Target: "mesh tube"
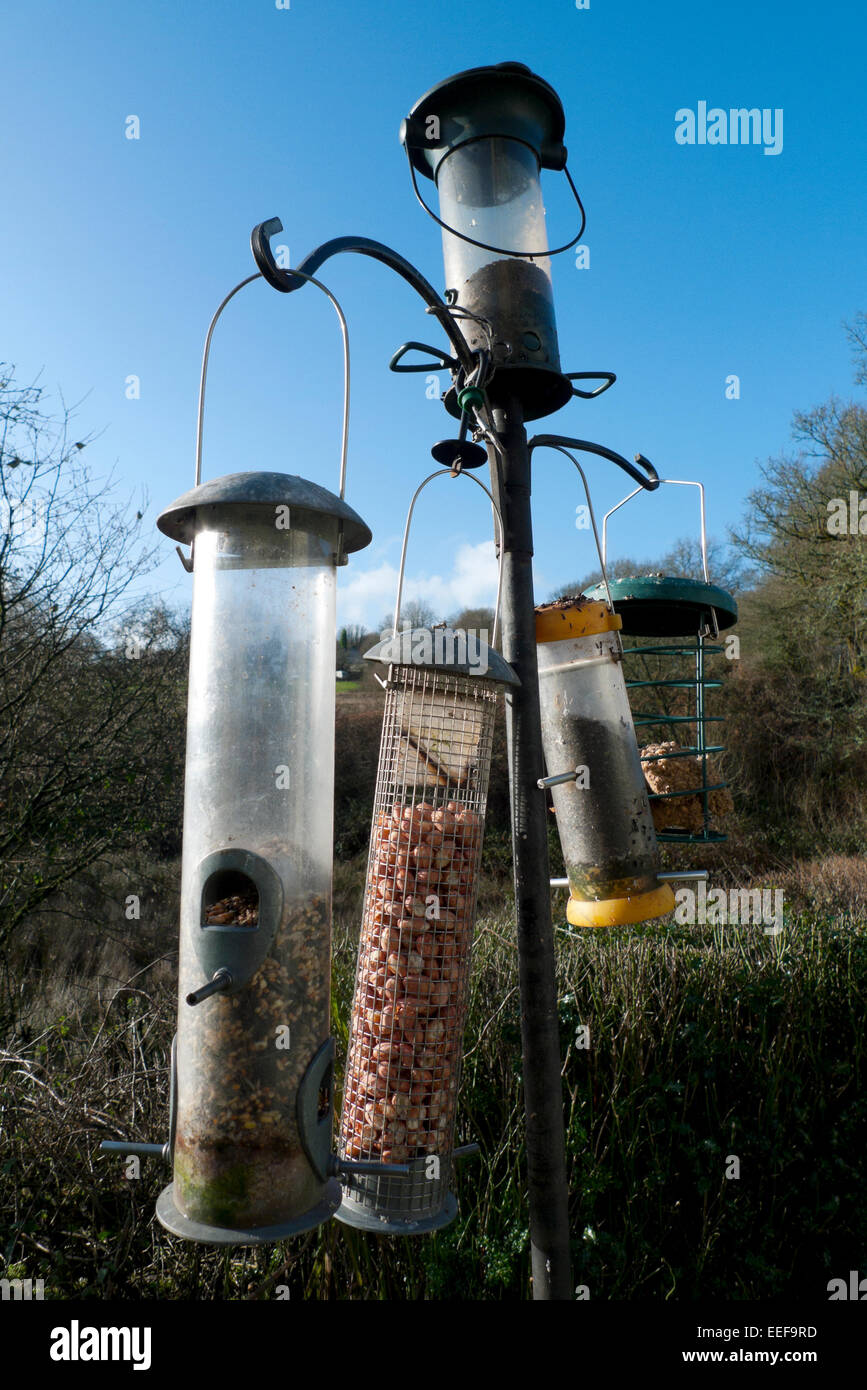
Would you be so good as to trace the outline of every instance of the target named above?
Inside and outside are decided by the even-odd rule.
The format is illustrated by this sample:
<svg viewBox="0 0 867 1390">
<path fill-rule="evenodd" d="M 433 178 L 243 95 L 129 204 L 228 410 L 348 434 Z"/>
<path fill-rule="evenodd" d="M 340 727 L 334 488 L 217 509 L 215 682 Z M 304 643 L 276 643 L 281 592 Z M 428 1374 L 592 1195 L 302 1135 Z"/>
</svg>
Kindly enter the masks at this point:
<svg viewBox="0 0 867 1390">
<path fill-rule="evenodd" d="M 394 667 L 386 698 L 339 1139 L 340 1157 L 412 1164 L 412 1177 L 352 1175 L 344 1180 L 343 1216 L 355 1209 L 398 1226 L 437 1216 L 449 1194 L 463 1030 L 467 1011 L 470 962 L 497 690 L 493 684 L 445 672 Z"/>
</svg>

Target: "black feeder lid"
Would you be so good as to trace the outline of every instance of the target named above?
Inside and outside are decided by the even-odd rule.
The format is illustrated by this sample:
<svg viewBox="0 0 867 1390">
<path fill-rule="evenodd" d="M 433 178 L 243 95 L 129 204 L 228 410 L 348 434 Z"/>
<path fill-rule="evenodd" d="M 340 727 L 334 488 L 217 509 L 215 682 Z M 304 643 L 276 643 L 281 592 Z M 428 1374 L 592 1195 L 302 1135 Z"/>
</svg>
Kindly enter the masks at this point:
<svg viewBox="0 0 867 1390">
<path fill-rule="evenodd" d="M 567 152 L 562 142 L 565 131 L 565 115 L 560 99 L 553 87 L 521 63 L 508 62 L 463 71 L 436 84 L 417 101 L 401 126 L 400 135 L 416 171 L 435 180 L 437 168 L 448 153 L 468 139 L 498 136 L 517 139 L 536 148 L 543 168 L 562 170 L 566 162 Z M 440 122 L 438 140 L 427 138 L 427 119 L 436 115 Z"/>
<path fill-rule="evenodd" d="M 723 589 L 704 581 L 660 575 L 650 575 L 609 580 L 609 586 L 615 611 L 622 619 L 622 633 L 629 636 L 694 637 L 707 625 L 711 624 L 711 610 L 715 611 L 719 631 L 726 629 L 737 623 L 738 611 L 735 599 Z M 585 592 L 585 597 L 595 601 L 607 601 L 606 585 L 599 583 Z"/>
<path fill-rule="evenodd" d="M 330 517 L 343 522 L 342 552 L 349 553 L 365 548 L 372 539 L 371 531 L 356 512 L 344 501 L 324 487 L 298 476 L 271 472 L 244 472 L 224 476 L 203 484 L 185 493 L 159 515 L 156 524 L 161 531 L 175 541 L 190 545 L 195 535 L 197 511 L 200 507 L 242 505 L 270 509 L 283 504 L 300 511 Z"/>
</svg>

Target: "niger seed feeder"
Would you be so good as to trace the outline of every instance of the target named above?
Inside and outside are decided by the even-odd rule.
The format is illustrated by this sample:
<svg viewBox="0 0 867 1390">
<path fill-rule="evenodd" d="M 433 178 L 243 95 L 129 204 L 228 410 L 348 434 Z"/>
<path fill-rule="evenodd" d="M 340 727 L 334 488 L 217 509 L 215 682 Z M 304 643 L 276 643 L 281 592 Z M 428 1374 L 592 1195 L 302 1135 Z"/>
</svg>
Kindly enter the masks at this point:
<svg viewBox="0 0 867 1390">
<path fill-rule="evenodd" d="M 566 169 L 565 116 L 555 89 L 519 62 L 503 64 L 464 71 L 432 88 L 417 102 L 400 129 L 417 198 L 441 227 L 447 292 L 469 349 L 484 354 L 491 377 L 486 387 L 490 403 L 521 397 L 525 418 L 532 419 L 560 408 L 574 393 L 570 379 L 561 373 L 549 257 L 579 241 L 581 229 L 568 244 L 549 250 L 540 170 L 564 171 L 579 204 L 578 194 Z M 425 204 L 418 189 L 417 174 L 435 181 L 439 202 L 439 218 Z M 446 407 L 460 416 L 459 394 L 452 390 L 446 397 Z"/>
</svg>

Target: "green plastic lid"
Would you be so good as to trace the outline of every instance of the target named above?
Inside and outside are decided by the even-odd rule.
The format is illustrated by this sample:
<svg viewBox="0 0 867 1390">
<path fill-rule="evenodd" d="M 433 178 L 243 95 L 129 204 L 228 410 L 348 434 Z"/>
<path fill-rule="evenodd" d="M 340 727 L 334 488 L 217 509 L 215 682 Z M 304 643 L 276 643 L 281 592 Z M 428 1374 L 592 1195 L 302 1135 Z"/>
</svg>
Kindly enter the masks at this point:
<svg viewBox="0 0 867 1390">
<path fill-rule="evenodd" d="M 735 625 L 738 615 L 736 601 L 728 592 L 707 582 L 692 579 L 660 575 L 648 575 L 609 580 L 609 586 L 615 611 L 622 617 L 622 634 L 633 636 L 694 636 L 711 621 L 711 610 L 715 612 L 719 631 Z M 607 601 L 605 585 L 601 583 L 586 591 L 587 599 Z"/>
</svg>

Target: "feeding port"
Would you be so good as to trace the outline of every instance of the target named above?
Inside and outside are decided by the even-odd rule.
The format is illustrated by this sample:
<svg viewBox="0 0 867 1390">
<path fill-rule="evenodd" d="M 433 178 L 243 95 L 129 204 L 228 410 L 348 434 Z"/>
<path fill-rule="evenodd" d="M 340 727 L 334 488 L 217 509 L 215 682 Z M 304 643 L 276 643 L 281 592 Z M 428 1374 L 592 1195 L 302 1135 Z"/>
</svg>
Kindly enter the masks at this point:
<svg viewBox="0 0 867 1390">
<path fill-rule="evenodd" d="M 485 675 L 475 674 L 466 663 L 452 661 L 462 634 L 417 631 L 402 634 L 404 658 L 421 635 L 449 650 L 436 668 L 394 663 L 389 669 L 339 1138 L 341 1158 L 410 1163 L 410 1177 L 348 1175 L 338 1219 L 370 1229 L 412 1233 L 445 1224 L 457 1211 L 450 1189 L 463 1031 L 467 1012 L 470 963 L 494 722 L 499 684 L 517 680 L 496 652 L 483 650 Z M 388 660 L 400 644 L 397 638 L 368 652 L 369 659 Z"/>
<path fill-rule="evenodd" d="M 642 921 L 666 914 L 676 905 L 670 885 L 658 882 L 659 852 L 621 666 L 618 632 L 620 621 L 605 603 L 580 600 L 567 600 L 535 609 L 543 743 L 548 775 L 541 785 L 550 785 L 570 889 L 566 918 L 575 926 L 601 926 Z"/>
<path fill-rule="evenodd" d="M 161 1196 L 157 1214 L 168 1229 L 192 1239 L 246 1244 L 309 1228 L 334 1212 L 340 1189 L 327 1172 L 331 1141 L 330 957 L 335 671 L 335 568 L 340 528 L 345 550 L 367 543 L 370 533 L 354 512 L 330 493 L 304 480 L 272 474 L 239 474 L 204 485 L 180 500 L 160 518 L 161 530 L 195 544 L 182 869 L 176 1124 L 172 1184 Z"/>
</svg>

